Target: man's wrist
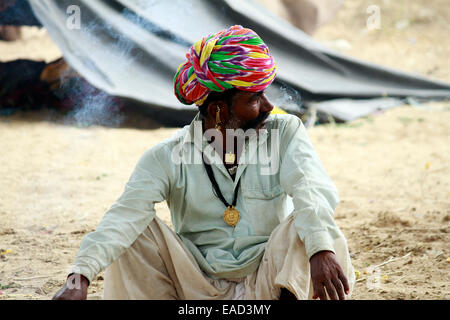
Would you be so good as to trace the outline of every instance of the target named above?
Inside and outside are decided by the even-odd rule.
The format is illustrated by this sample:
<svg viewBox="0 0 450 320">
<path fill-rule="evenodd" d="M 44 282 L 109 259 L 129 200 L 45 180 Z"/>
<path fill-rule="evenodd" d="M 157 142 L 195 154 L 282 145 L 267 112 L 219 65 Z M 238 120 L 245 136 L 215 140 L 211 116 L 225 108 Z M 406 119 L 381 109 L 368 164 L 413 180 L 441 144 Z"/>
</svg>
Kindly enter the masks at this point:
<svg viewBox="0 0 450 320">
<path fill-rule="evenodd" d="M 69 288 L 70 289 L 81 289 L 82 286 L 87 288 L 90 284 L 88 278 L 81 274 L 77 273 L 72 273 L 68 275 L 66 280 L 66 284 Z"/>
<path fill-rule="evenodd" d="M 329 253 L 336 254 L 333 251 L 329 250 L 323 250 L 319 251 L 313 254 L 310 258 L 310 260 L 314 257 L 322 255 L 325 253 Z"/>
</svg>

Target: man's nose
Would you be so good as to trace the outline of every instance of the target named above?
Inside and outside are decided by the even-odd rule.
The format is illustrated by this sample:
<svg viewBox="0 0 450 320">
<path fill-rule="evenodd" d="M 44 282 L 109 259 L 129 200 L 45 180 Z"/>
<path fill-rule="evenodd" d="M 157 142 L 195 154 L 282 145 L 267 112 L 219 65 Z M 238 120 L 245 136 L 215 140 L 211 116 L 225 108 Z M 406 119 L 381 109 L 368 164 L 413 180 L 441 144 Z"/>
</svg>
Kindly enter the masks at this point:
<svg viewBox="0 0 450 320">
<path fill-rule="evenodd" d="M 263 99 L 261 108 L 261 112 L 270 112 L 272 111 L 274 107 L 270 102 L 265 94 L 264 93 L 262 97 Z"/>
</svg>

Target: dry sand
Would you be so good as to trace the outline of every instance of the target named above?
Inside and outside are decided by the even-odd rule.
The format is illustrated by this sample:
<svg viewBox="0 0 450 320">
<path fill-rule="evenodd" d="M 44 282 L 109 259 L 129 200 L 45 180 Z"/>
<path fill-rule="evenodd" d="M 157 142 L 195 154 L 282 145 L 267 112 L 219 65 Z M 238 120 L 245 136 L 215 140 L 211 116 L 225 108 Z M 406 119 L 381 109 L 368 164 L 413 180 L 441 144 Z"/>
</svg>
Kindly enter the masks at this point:
<svg viewBox="0 0 450 320">
<path fill-rule="evenodd" d="M 424 104 L 418 107 L 404 106 L 342 125 L 325 125 L 309 129 L 309 133 L 326 169 L 339 189 L 341 201 L 335 214 L 336 220 L 348 239 L 354 266 L 360 272 L 353 299 L 450 299 L 450 166 L 450 102 Z M 85 128 L 65 124 L 62 115 L 49 111 L 17 113 L 0 119 L 0 248 L 3 252 L 0 258 L 0 299 L 49 299 L 63 285 L 67 269 L 73 261 L 83 236 L 94 229 L 105 212 L 120 195 L 135 164 L 145 150 L 174 133 L 177 129 L 161 128 L 150 120 L 130 116 L 129 122 L 120 129 L 97 126 Z M 437 16 L 420 24 L 419 34 L 407 28 L 388 33 L 387 26 L 378 33 L 364 33 L 365 5 L 372 1 L 347 0 L 337 19 L 321 29 L 316 37 L 322 41 L 333 41 L 344 38 L 352 45 L 347 54 L 450 81 L 448 59 L 448 26 L 440 20 L 443 9 L 436 5 L 425 7 L 425 3 L 441 4 L 445 1 L 418 1 L 401 12 L 400 18 L 393 16 L 402 1 L 378 1 L 385 10 L 384 21 L 397 21 L 413 15 L 410 8 L 429 9 Z M 96 299 L 102 294 L 102 272 L 90 286 L 90 299 Z M 157 215 L 170 224 L 169 212 L 165 204 L 158 204 Z M 416 42 L 412 48 L 398 40 L 414 32 Z M 389 50 L 389 40 L 394 38 L 403 51 Z M 5 45 L 0 42 L 0 56 Z"/>
</svg>

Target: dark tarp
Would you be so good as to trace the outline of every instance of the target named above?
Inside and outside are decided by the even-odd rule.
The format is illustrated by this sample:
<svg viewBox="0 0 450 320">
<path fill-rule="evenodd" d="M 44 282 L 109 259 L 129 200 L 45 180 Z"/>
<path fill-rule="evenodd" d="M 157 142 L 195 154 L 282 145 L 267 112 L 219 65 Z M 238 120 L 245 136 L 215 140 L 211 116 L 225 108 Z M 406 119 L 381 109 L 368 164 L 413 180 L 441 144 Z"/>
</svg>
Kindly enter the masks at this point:
<svg viewBox="0 0 450 320">
<path fill-rule="evenodd" d="M 205 35 L 238 24 L 251 28 L 257 32 L 268 45 L 278 64 L 278 77 L 267 93 L 274 104 L 294 113 L 300 112 L 300 93 L 303 103 L 342 98 L 362 99 L 387 97 L 396 98 L 441 99 L 450 97 L 450 85 L 378 66 L 341 55 L 314 41 L 310 37 L 255 2 L 250 0 L 93 0 L 30 0 L 31 6 L 35 14 L 62 52 L 68 63 L 92 84 L 112 95 L 124 97 L 142 105 L 157 119 L 177 125 L 189 123 L 197 109 L 192 106 L 185 106 L 179 103 L 173 93 L 173 76 L 179 64 L 183 62 L 189 46 Z M 369 100 L 363 113 L 354 104 L 355 114 L 347 108 L 345 117 L 340 115 L 339 108 L 327 108 L 335 118 L 343 120 L 369 113 L 379 107 L 379 103 L 373 103 Z M 68 6 L 77 5 L 80 9 L 81 29 L 67 27 L 77 18 L 67 12 Z"/>
<path fill-rule="evenodd" d="M 28 26 L 42 26 L 41 24 L 34 14 L 32 10 L 28 1 L 22 0 L 15 0 L 14 5 L 8 6 L 5 11 L 0 12 L 0 25 L 5 25 Z M 0 8 L 2 8 L 2 4 L 0 2 Z M 0 0 L 2 2 L 5 0 Z M 6 1 L 12 1 L 8 0 Z"/>
</svg>

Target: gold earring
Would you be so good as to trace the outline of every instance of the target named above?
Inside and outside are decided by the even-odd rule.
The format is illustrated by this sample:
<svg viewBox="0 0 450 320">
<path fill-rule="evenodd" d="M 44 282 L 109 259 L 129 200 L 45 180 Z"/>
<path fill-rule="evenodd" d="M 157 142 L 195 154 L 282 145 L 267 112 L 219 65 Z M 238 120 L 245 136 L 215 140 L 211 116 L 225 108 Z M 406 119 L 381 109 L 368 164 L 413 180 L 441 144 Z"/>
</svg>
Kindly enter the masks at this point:
<svg viewBox="0 0 450 320">
<path fill-rule="evenodd" d="M 216 115 L 216 122 L 215 129 L 219 131 L 221 130 L 221 126 L 222 122 L 221 124 L 220 113 L 220 108 L 217 104 Z"/>
</svg>

